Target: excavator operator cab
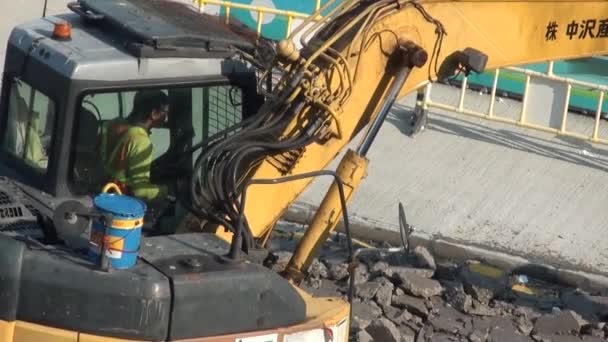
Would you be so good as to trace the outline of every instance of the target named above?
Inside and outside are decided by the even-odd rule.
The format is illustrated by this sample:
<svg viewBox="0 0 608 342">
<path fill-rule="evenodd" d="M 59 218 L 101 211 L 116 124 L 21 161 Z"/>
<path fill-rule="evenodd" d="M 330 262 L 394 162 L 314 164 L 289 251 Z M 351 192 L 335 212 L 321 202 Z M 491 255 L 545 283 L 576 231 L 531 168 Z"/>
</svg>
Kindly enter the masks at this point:
<svg viewBox="0 0 608 342">
<path fill-rule="evenodd" d="M 74 13 L 36 20 L 16 27 L 10 35 L 2 84 L 0 135 L 1 174 L 32 190 L 45 210 L 51 210 L 53 201 L 62 198 L 75 198 L 85 202 L 100 192 L 107 178 L 100 160 L 100 129 L 105 122 L 118 118 L 126 118 L 131 114 L 135 92 L 144 89 L 159 89 L 169 97 L 170 110 L 166 127 L 152 129 L 150 137 L 153 144 L 152 181 L 179 190 L 188 184 L 193 165 L 200 150 L 190 153 L 191 148 L 241 121 L 256 112 L 261 102 L 256 90 L 256 76 L 253 70 L 234 55 L 237 49 L 245 50 L 253 48 L 251 40 L 184 4 L 168 1 L 150 1 L 82 0 L 68 6 Z M 181 184 L 167 184 L 177 179 Z"/>
</svg>

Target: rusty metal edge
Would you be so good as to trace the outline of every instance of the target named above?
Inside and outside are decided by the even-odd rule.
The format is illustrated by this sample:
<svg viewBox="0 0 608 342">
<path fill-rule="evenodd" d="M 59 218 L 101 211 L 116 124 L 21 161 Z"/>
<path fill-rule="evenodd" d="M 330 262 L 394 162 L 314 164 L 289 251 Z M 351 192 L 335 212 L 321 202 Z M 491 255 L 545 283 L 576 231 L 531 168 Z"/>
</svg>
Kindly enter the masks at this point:
<svg viewBox="0 0 608 342">
<path fill-rule="evenodd" d="M 608 286 L 608 275 L 572 267 L 559 266 L 544 262 L 533 261 L 524 257 L 500 251 L 484 246 L 467 244 L 461 241 L 456 241 L 422 232 L 414 231 L 410 236 L 411 247 L 424 246 L 438 259 L 451 260 L 457 262 L 463 262 L 469 260 L 476 260 L 499 268 L 508 273 L 518 272 L 547 281 L 592 292 L 606 290 Z M 393 245 L 401 245 L 400 234 L 396 229 L 387 223 L 367 218 L 358 217 L 349 213 L 350 228 L 353 238 L 369 241 L 382 242 L 387 242 Z M 316 206 L 302 202 L 296 202 L 288 208 L 283 217 L 284 221 L 305 225 L 310 223 L 316 210 Z M 341 221 L 336 228 L 339 232 L 344 232 L 344 227 Z"/>
</svg>

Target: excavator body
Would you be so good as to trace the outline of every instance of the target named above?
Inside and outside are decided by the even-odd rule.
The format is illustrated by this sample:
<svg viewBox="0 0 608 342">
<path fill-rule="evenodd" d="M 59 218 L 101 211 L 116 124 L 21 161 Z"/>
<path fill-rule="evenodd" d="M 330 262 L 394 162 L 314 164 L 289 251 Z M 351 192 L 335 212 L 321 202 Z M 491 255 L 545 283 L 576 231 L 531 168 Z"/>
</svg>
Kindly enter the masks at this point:
<svg viewBox="0 0 608 342">
<path fill-rule="evenodd" d="M 249 342 L 348 341 L 350 304 L 342 298 L 312 298 L 298 286 L 316 253 L 341 219 L 347 221 L 346 205 L 367 173 L 368 153 L 389 109 L 397 99 L 437 79 L 504 66 L 604 54 L 608 53 L 608 23 L 598 15 L 608 10 L 608 1 L 552 1 L 346 0 L 331 8 L 332 0 L 295 30 L 290 38 L 279 43 L 265 40 L 234 22 L 198 13 L 185 5 L 167 0 L 80 0 L 68 6 L 72 13 L 37 19 L 14 28 L 8 41 L 0 104 L 0 248 L 0 342 L 63 341 L 229 341 Z M 137 264 L 129 269 L 109 269 L 85 258 L 91 242 L 91 224 L 96 218 L 90 211 L 106 182 L 98 147 L 98 131 L 105 121 L 129 117 L 137 90 L 158 88 L 168 96 L 171 110 L 165 126 L 152 129 L 153 156 L 151 181 L 169 184 L 178 200 L 149 204 L 145 213 Z M 335 180 L 284 272 L 279 275 L 260 263 L 276 222 L 314 177 L 333 176 Z M 360 131 L 366 134 L 356 150 L 348 150 L 336 172 L 321 172 Z M 179 228 L 166 222 L 179 215 L 184 212 Z M 302 49 L 296 49 L 291 39 L 299 35 Z"/>
</svg>

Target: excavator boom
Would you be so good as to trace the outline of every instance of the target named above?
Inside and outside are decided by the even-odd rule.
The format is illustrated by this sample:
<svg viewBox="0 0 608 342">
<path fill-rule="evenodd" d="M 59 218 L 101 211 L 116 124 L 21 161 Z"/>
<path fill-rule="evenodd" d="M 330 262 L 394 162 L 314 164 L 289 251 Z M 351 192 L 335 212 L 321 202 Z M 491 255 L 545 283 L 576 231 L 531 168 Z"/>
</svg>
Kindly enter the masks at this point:
<svg viewBox="0 0 608 342">
<path fill-rule="evenodd" d="M 459 72 L 480 72 L 487 69 L 552 60 L 608 54 L 608 17 L 602 16 L 608 9 L 607 1 L 469 1 L 345 0 L 328 12 L 330 2 L 298 28 L 289 39 L 278 44 L 276 57 L 269 70 L 281 72 L 282 78 L 261 113 L 267 120 L 250 127 L 245 126 L 237 136 L 241 138 L 241 144 L 224 143 L 214 146 L 216 151 L 203 156 L 201 163 L 207 165 L 200 185 L 214 195 L 207 199 L 221 210 L 226 225 L 243 226 L 244 242 L 256 240 L 261 245 L 267 240 L 275 223 L 313 179 L 305 178 L 279 184 L 245 186 L 253 180 L 270 179 L 306 174 L 325 168 L 364 127 L 370 126 L 358 151 L 348 151 L 337 172 L 345 186 L 345 196 L 348 200 L 365 174 L 367 160 L 365 156 L 382 122 L 380 115 L 385 114 L 394 101 L 431 81 L 452 76 Z M 299 278 L 320 245 L 341 218 L 342 211 L 335 182 L 320 207 L 290 266 L 292 279 Z M 249 171 L 237 180 L 233 173 L 224 171 L 236 167 Z M 297 51 L 290 39 L 301 36 L 302 49 Z M 326 16 L 314 25 L 312 19 L 326 11 Z M 245 187 L 247 191 L 245 205 L 239 201 Z M 228 196 L 218 195 L 228 188 Z M 213 184 L 234 185 L 220 188 Z"/>
</svg>

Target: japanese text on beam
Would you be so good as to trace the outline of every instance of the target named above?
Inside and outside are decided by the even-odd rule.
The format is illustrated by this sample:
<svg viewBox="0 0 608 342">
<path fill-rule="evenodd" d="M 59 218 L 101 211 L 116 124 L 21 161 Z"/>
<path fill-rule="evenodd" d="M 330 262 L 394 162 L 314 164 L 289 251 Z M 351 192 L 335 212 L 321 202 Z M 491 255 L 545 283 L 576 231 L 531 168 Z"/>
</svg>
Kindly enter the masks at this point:
<svg viewBox="0 0 608 342">
<path fill-rule="evenodd" d="M 566 37 L 570 40 L 575 39 L 585 39 L 608 38 L 608 19 L 599 20 L 593 19 L 580 20 L 582 21 L 573 20 L 567 24 L 564 32 Z M 555 21 L 550 21 L 546 28 L 545 41 L 552 41 L 557 40 L 560 33 L 560 25 Z"/>
</svg>

